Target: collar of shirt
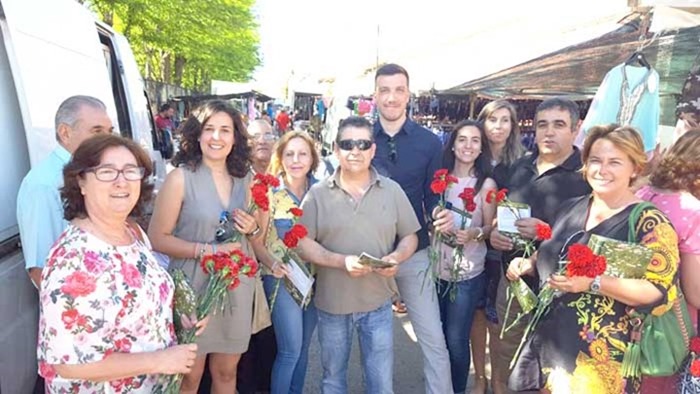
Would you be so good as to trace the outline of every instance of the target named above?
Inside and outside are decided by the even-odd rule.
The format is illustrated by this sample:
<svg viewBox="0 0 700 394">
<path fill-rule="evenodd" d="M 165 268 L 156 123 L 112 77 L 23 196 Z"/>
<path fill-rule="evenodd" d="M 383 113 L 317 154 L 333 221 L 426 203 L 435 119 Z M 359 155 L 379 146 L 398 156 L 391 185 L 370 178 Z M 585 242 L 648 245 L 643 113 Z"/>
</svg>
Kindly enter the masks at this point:
<svg viewBox="0 0 700 394">
<path fill-rule="evenodd" d="M 301 200 L 296 198 L 296 197 L 285 185 L 284 178 L 281 174 L 278 178 L 280 186 L 276 188 L 272 188 L 272 193 L 277 193 L 281 191 L 285 191 L 287 195 L 291 198 L 294 203 L 298 206 L 301 204 Z M 310 172 L 307 176 L 307 188 L 305 194 L 314 184 L 318 182 L 318 181 Z"/>
<path fill-rule="evenodd" d="M 395 135 L 402 133 L 410 136 L 415 132 L 417 127 L 421 127 L 421 126 L 407 118 L 404 123 L 399 130 Z M 380 136 L 384 136 L 388 139 L 393 138 L 388 135 L 381 125 L 381 121 L 377 121 L 374 125 L 374 133 L 375 139 Z"/>
<path fill-rule="evenodd" d="M 343 170 L 339 167 L 339 171 L 335 171 L 333 175 L 328 178 L 328 187 L 333 188 L 340 188 L 340 174 Z M 380 177 L 376 169 L 371 165 L 369 169 L 370 171 L 370 185 L 375 185 L 382 186 Z"/>
<path fill-rule="evenodd" d="M 63 146 L 59 145 L 58 145 L 54 152 L 64 165 L 68 163 L 71 159 L 71 155 Z"/>
<path fill-rule="evenodd" d="M 574 145 L 572 154 L 562 163 L 547 172 L 551 171 L 558 168 L 561 168 L 568 171 L 578 171 L 582 166 L 582 160 L 580 150 Z M 526 162 L 529 168 L 535 173 L 537 173 L 537 160 L 539 153 L 536 149 L 530 160 Z"/>
</svg>

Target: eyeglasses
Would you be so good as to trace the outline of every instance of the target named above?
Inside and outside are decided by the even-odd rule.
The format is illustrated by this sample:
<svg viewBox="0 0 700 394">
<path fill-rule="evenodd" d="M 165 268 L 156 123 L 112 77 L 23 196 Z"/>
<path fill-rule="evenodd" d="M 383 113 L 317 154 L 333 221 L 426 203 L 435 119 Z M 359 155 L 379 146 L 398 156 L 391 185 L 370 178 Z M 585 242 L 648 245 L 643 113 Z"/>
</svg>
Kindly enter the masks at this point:
<svg viewBox="0 0 700 394">
<path fill-rule="evenodd" d="M 260 134 L 255 134 L 251 136 L 252 139 L 257 141 L 272 142 L 277 140 L 277 136 L 273 134 L 265 133 L 258 133 Z"/>
<path fill-rule="evenodd" d="M 389 158 L 392 163 L 396 163 L 397 159 L 397 149 L 396 142 L 394 138 L 395 137 L 390 137 L 388 141 L 389 148 L 390 150 L 389 154 Z"/>
<path fill-rule="evenodd" d="M 145 172 L 145 168 L 141 167 L 130 166 L 120 170 L 109 167 L 95 167 L 87 169 L 85 172 L 90 172 L 94 173 L 97 180 L 104 182 L 110 182 L 114 181 L 118 178 L 119 174 L 123 174 L 124 178 L 128 181 L 137 181 L 143 179 Z"/>
<path fill-rule="evenodd" d="M 370 149 L 373 143 L 369 140 L 363 139 L 359 139 L 357 140 L 342 140 L 338 142 L 338 146 L 341 150 L 350 151 L 356 147 L 360 150 L 363 151 Z"/>
</svg>

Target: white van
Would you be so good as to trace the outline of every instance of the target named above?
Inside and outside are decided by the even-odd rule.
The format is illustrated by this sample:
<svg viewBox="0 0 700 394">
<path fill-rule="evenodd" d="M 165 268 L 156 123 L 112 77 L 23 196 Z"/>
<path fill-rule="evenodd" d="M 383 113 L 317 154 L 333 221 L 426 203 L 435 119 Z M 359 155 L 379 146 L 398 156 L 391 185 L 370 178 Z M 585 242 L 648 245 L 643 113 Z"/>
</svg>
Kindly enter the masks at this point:
<svg viewBox="0 0 700 394">
<path fill-rule="evenodd" d="M 157 187 L 165 176 L 165 164 L 154 144 L 156 137 L 143 82 L 127 40 L 103 23 L 97 21 L 92 13 L 74 0 L 0 0 L 0 170 L 0 282 L 0 393 L 31 393 L 37 372 L 36 347 L 38 313 L 37 292 L 31 284 L 25 271 L 15 211 L 17 195 L 21 181 L 31 167 L 44 159 L 56 147 L 54 117 L 59 104 L 69 96 L 80 94 L 98 97 L 106 104 L 116 130 L 123 135 L 133 139 L 150 152 L 156 168 Z"/>
</svg>

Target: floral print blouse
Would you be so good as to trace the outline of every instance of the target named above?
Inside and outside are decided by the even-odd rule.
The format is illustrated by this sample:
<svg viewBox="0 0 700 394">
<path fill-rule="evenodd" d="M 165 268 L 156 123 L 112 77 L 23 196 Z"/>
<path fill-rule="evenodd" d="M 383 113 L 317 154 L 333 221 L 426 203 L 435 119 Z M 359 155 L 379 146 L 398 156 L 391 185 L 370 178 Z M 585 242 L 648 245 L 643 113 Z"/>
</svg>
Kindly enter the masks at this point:
<svg viewBox="0 0 700 394">
<path fill-rule="evenodd" d="M 46 380 L 47 393 L 151 393 L 158 384 L 160 375 L 142 375 L 106 382 L 66 379 L 58 376 L 52 364 L 78 364 L 98 362 L 116 352 L 126 353 L 149 352 L 164 349 L 176 343 L 172 317 L 173 283 L 167 272 L 160 267 L 148 248 L 139 240 L 128 246 L 113 246 L 74 225 L 69 225 L 59 238 L 50 252 L 42 277 L 38 347 L 39 372 Z"/>
</svg>

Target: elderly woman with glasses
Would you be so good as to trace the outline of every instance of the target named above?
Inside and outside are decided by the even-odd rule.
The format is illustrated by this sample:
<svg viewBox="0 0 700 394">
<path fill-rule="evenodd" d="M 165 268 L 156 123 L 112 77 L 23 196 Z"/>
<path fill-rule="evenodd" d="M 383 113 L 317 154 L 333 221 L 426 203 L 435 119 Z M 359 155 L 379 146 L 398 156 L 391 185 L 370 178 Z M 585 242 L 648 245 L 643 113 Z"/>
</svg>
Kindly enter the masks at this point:
<svg viewBox="0 0 700 394">
<path fill-rule="evenodd" d="M 138 215 L 151 196 L 153 187 L 147 179 L 152 171 L 149 157 L 135 142 L 109 134 L 93 137 L 82 143 L 64 169 L 64 186 L 61 192 L 65 219 L 71 222 L 51 250 L 43 275 L 40 293 L 41 311 L 38 348 L 39 367 L 49 393 L 152 392 L 165 380 L 160 375 L 188 373 L 194 364 L 197 345 L 176 345 L 172 315 L 173 283 L 166 271 L 160 267 L 148 247 L 140 226 L 126 221 L 129 215 Z"/>
<path fill-rule="evenodd" d="M 622 377 L 622 361 L 631 339 L 631 326 L 627 308 L 654 309 L 663 312 L 678 296 L 675 281 L 679 259 L 677 235 L 666 215 L 653 206 L 642 208 L 636 222 L 630 224 L 630 213 L 642 200 L 635 195 L 631 186 L 647 163 L 641 137 L 635 129 L 625 126 L 609 125 L 590 128 L 582 152 L 584 177 L 592 188 L 592 194 L 574 198 L 557 207 L 551 239 L 542 243 L 538 251 L 530 258 L 516 258 L 511 262 L 506 274 L 510 281 L 524 275 L 538 275 L 541 286 L 547 284 L 559 292 L 550 305 L 551 310 L 543 316 L 520 356 L 510 377 L 509 387 L 515 391 L 535 390 L 556 393 L 639 393 L 640 378 Z M 559 261 L 567 260 L 568 247 L 574 243 L 587 244 L 592 234 L 626 242 L 631 229 L 634 241 L 653 251 L 652 261 L 635 261 L 645 273 L 642 279 L 620 278 L 603 274 L 593 278 L 585 276 L 567 276 L 558 274 Z"/>
</svg>

